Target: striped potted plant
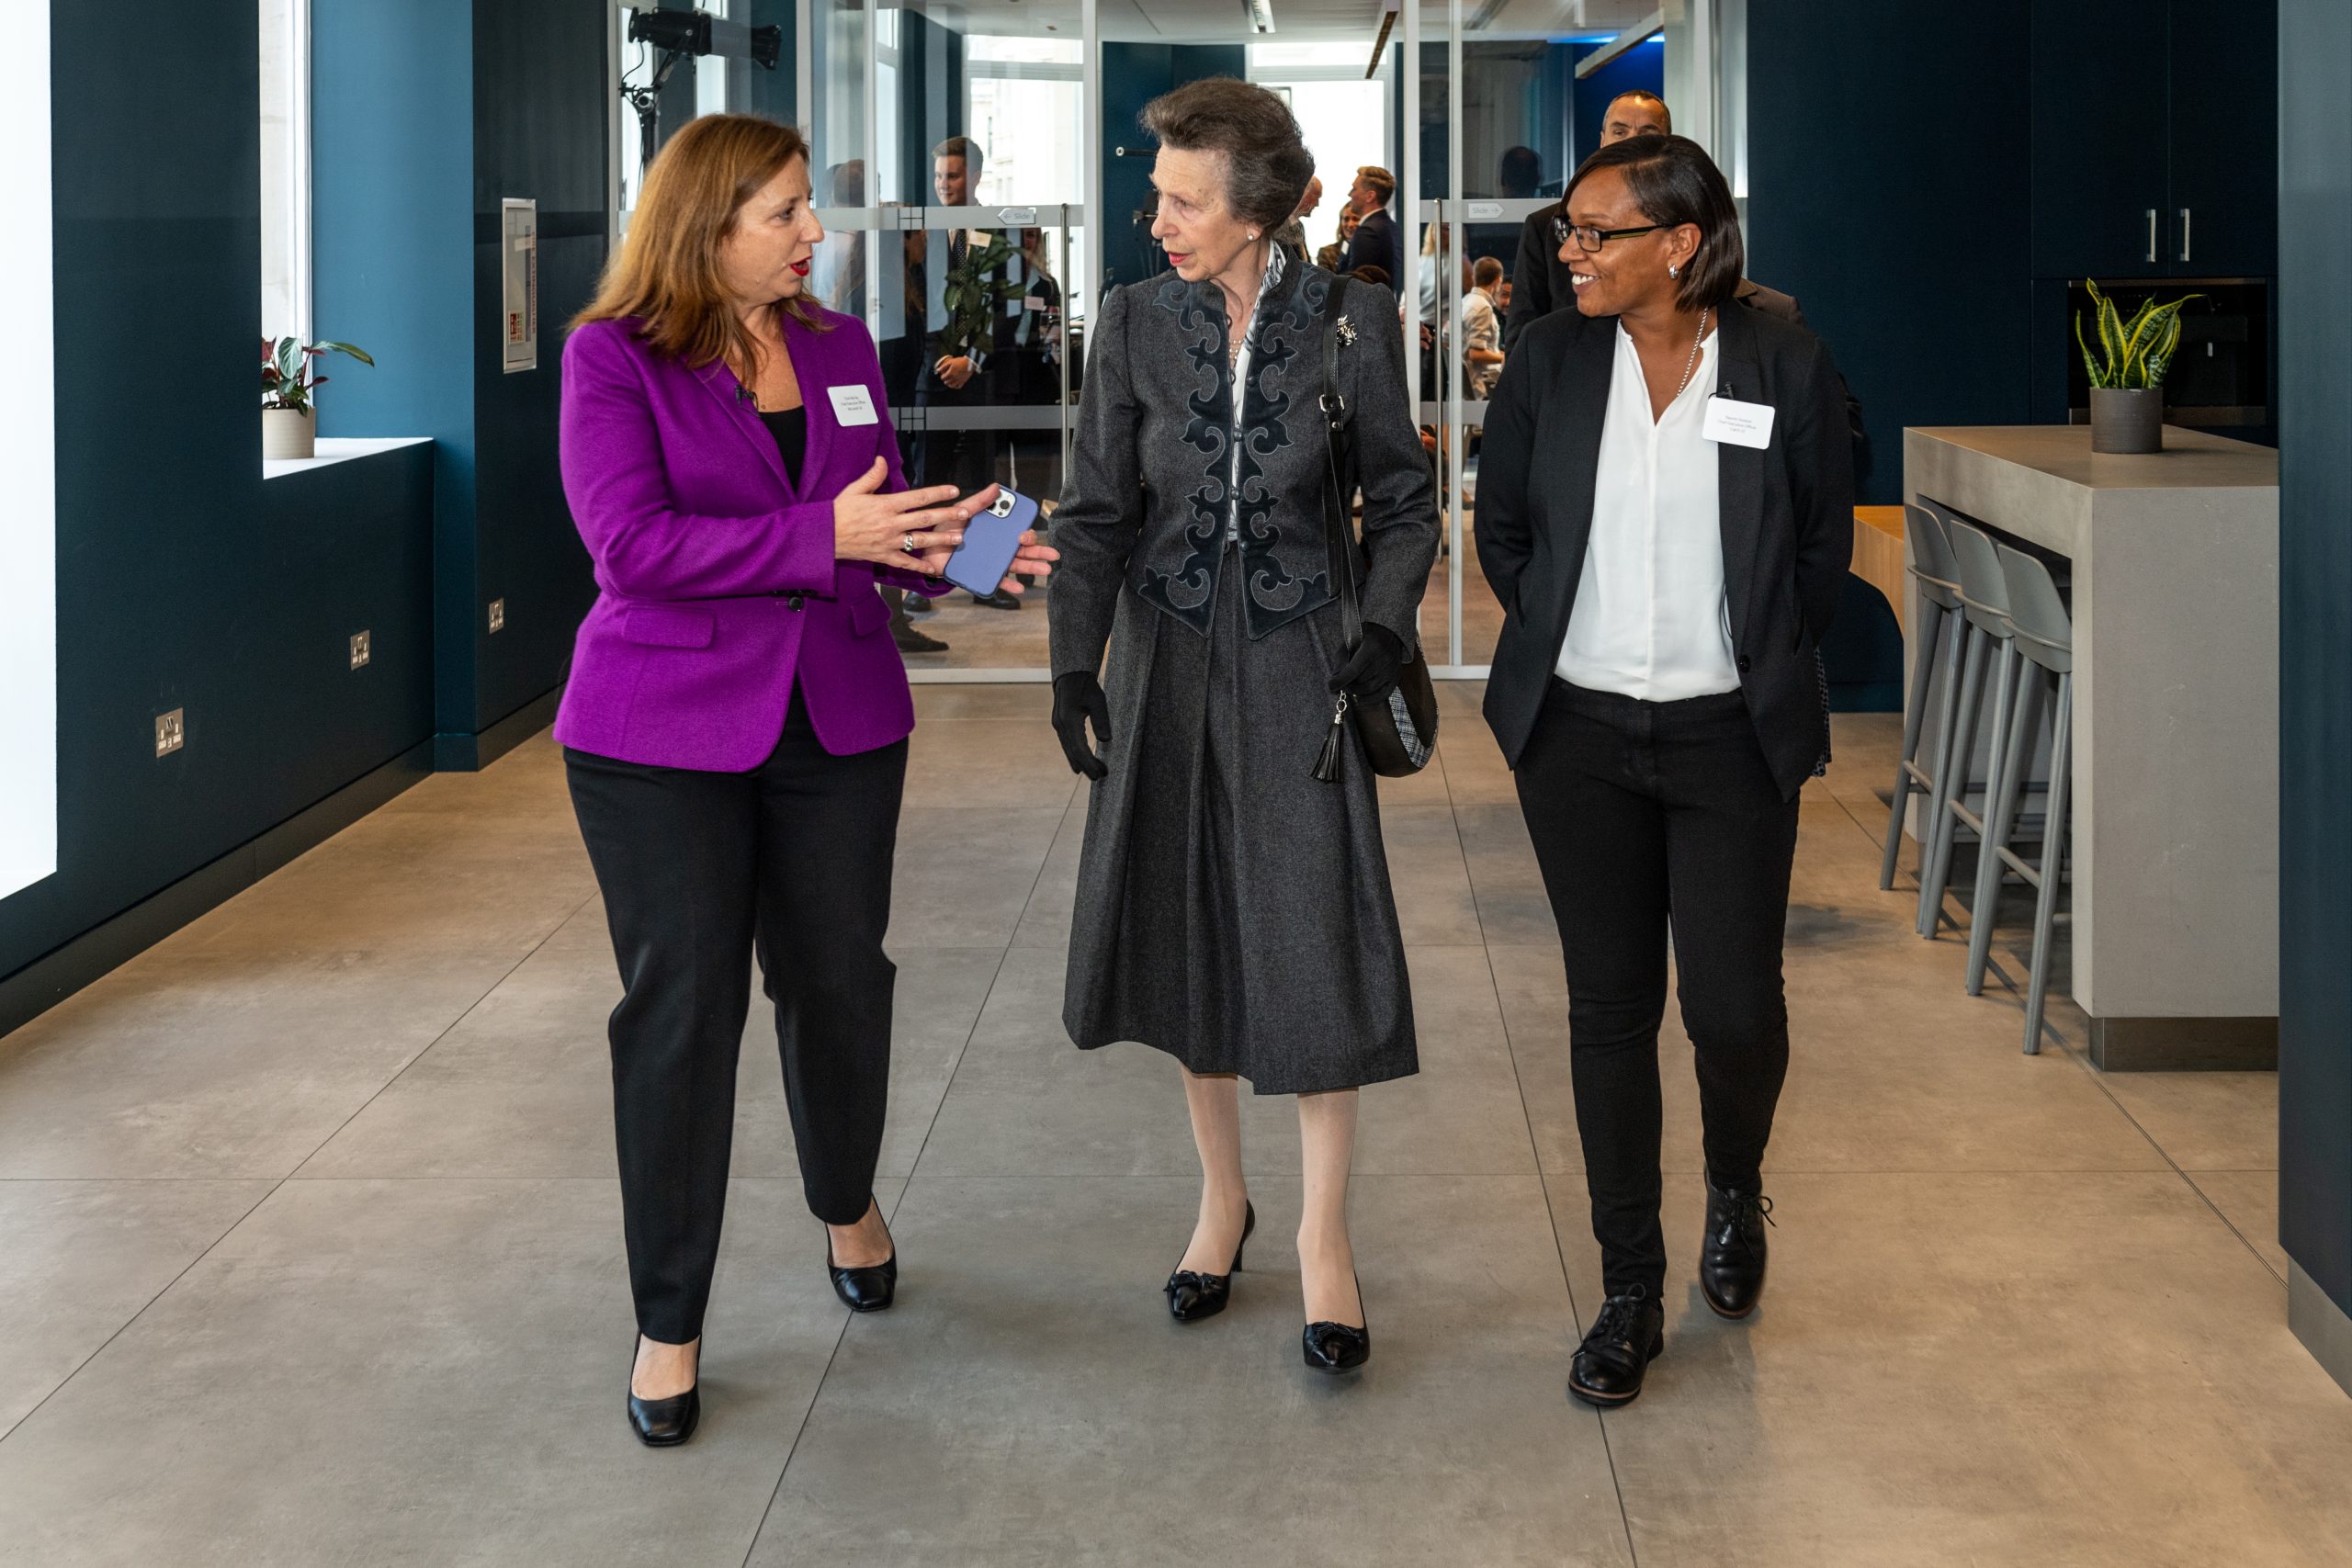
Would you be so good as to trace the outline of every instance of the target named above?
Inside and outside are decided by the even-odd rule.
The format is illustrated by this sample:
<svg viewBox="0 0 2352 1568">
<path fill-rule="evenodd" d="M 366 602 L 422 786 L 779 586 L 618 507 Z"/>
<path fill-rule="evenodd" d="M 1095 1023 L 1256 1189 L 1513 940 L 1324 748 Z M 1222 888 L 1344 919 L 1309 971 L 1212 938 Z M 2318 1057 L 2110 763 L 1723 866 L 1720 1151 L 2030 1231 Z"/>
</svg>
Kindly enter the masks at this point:
<svg viewBox="0 0 2352 1568">
<path fill-rule="evenodd" d="M 341 352 L 372 367 L 372 356 L 353 344 L 329 341 L 304 345 L 294 336 L 262 340 L 263 434 L 265 460 L 310 458 L 315 455 L 314 389 L 331 378 L 316 373 L 315 359 L 329 352 Z"/>
<path fill-rule="evenodd" d="M 2162 451 L 2163 381 L 2181 337 L 2180 309 L 2201 295 L 2192 294 L 2162 305 L 2150 299 L 2127 321 L 2095 283 L 2086 283 L 2096 316 L 2098 352 L 2086 341 L 2080 313 L 2075 318 L 2075 332 L 2089 378 L 2093 453 L 2143 454 Z"/>
</svg>

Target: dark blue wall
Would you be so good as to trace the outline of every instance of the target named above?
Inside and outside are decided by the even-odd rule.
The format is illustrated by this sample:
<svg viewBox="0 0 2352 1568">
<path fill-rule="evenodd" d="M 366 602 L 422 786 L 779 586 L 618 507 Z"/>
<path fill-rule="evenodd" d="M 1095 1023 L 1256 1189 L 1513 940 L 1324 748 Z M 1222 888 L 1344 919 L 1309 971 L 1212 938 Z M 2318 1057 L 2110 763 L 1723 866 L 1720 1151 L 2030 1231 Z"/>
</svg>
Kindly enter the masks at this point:
<svg viewBox="0 0 2352 1568">
<path fill-rule="evenodd" d="M 1664 45 L 1643 41 L 1595 71 L 1589 77 L 1574 80 L 1570 94 L 1569 145 L 1564 172 L 1556 177 L 1565 185 L 1565 175 L 1600 146 L 1607 105 L 1623 93 L 1639 90 L 1664 96 Z M 1571 45 L 1572 60 L 1581 60 L 1601 45 Z M 1546 168 L 1550 173 L 1551 160 L 1547 154 Z M 1751 17 L 1751 30 L 1758 24 Z"/>
<path fill-rule="evenodd" d="M 2280 398 L 2281 955 L 2279 1040 L 2280 1238 L 2290 1257 L 2341 1310 L 2352 1314 L 2352 826 L 2343 810 L 2343 765 L 2352 754 L 2352 402 L 2345 395 L 2342 369 L 2352 338 L 2342 303 L 2352 292 L 2352 10 L 2338 0 L 2283 0 L 2279 6 L 2280 113 L 2279 289 Z"/>
<path fill-rule="evenodd" d="M 1146 231 L 1131 216 L 1148 204 L 1152 159 L 1148 150 L 1154 144 L 1140 127 L 1139 114 L 1151 99 L 1186 82 L 1219 76 L 1246 76 L 1246 49 L 1239 46 L 1180 46 L 1103 43 L 1102 76 L 1102 257 L 1104 286 L 1125 285 L 1160 270 Z M 1147 149 L 1141 155 L 1114 156 L 1113 148 Z"/>
<path fill-rule="evenodd" d="M 442 766 L 476 765 L 480 734 L 558 686 L 593 587 L 554 468 L 562 324 L 591 295 L 607 247 L 605 145 L 612 130 L 605 84 L 607 11 L 594 0 L 416 0 L 393 7 L 365 0 L 312 0 L 313 72 L 317 318 L 321 332 L 368 346 L 380 368 L 342 376 L 322 403 L 322 433 L 357 435 L 430 434 L 435 437 L 435 726 Z M 508 375 L 501 363 L 500 200 L 511 196 L 538 201 L 539 368 Z M 487 605 L 504 599 L 505 629 L 488 631 Z"/>
<path fill-rule="evenodd" d="M 1963 7 L 1882 4 L 1875 0 L 1775 0 L 1749 16 L 1749 276 L 1797 297 L 1865 407 L 1871 451 L 1858 499 L 1877 504 L 1901 501 L 1901 431 L 1905 425 L 2027 423 L 2031 347 L 2029 322 L 2026 0 L 1987 0 Z M 1901 83 L 1900 106 L 1858 125 L 1832 107 L 1850 102 L 1857 83 Z"/>
<path fill-rule="evenodd" d="M 99 9 L 54 6 L 55 332 L 74 364 L 130 367 L 130 376 L 71 376 L 57 379 L 60 863 L 57 874 L 0 903 L 0 976 L 15 972 L 210 863 L 423 740 L 429 733 L 429 479 L 424 449 L 264 483 L 254 361 L 260 334 L 256 8 L 230 0 L 129 0 Z M 166 759 L 153 756 L 153 716 L 175 706 L 186 709 L 187 749 Z M 366 627 L 375 647 L 368 669 L 349 671 L 347 637 Z M 368 375 L 354 366 L 322 395 L 332 400 Z"/>
</svg>

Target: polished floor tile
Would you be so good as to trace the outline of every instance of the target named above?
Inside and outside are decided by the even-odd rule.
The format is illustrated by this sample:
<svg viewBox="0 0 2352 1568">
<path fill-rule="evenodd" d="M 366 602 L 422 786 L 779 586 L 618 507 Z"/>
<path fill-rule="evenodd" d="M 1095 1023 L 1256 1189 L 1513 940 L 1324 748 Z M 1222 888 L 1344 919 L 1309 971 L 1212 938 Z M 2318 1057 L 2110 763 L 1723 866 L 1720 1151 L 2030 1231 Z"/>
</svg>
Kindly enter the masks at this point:
<svg viewBox="0 0 2352 1568">
<path fill-rule="evenodd" d="M 1533 1179 L 1360 1179 L 1354 1193 L 1355 1233 L 1374 1359 L 1359 1374 L 1332 1381 L 1301 1366 L 1294 1203 L 1267 1202 L 1227 1313 L 1193 1326 L 1170 1322 L 1159 1288 L 1189 1227 L 1195 1193 L 1182 1179 L 917 1179 L 899 1212 L 900 1247 L 927 1286 L 895 1313 L 852 1324 L 750 1562 L 760 1565 L 811 1562 L 1250 1564 L 1373 1562 L 1620 1563 L 1630 1561 L 1599 1424 L 1528 1371 L 1557 1360 L 1572 1318 Z"/>
<path fill-rule="evenodd" d="M 8 1284 L 0 1292 L 0 1342 L 9 1348 L 0 1359 L 0 1436 L 4 1436 L 272 1190 L 266 1181 L 68 1181 L 0 1180 L 0 1258 L 6 1258 Z"/>
<path fill-rule="evenodd" d="M 831 1297 L 798 1182 L 768 1016 L 756 997 L 741 1043 L 728 1234 L 710 1319 L 705 1429 L 685 1451 L 651 1454 L 628 1439 L 618 1410 L 629 1331 L 604 1029 L 619 981 L 553 743 L 541 736 L 480 773 L 438 775 L 0 1043 L 0 1562 L 38 1564 L 884 1563 L 1651 1564 L 1767 1568 L 1951 1564 L 2319 1564 L 2352 1561 L 2352 1406 L 2286 1332 L 2277 1229 L 2276 1080 L 2266 1075 L 2098 1075 L 2081 1058 L 2081 1013 L 2057 998 L 2043 1055 L 2018 1051 L 2019 931 L 2003 925 L 1984 996 L 1962 993 L 1962 938 L 1912 935 L 1916 891 L 1875 886 L 1897 728 L 1883 716 L 1838 716 L 1837 763 L 1804 791 L 1785 949 L 1793 1057 L 1767 1168 L 1778 1224 L 1767 1304 L 1745 1326 L 1717 1323 L 1689 1290 L 1704 1190 L 1692 1049 L 1672 1006 L 1660 1031 L 1671 1344 L 1641 1403 L 1602 1418 L 1565 1398 L 1566 1360 L 1602 1290 L 1581 1175 L 1561 953 L 1512 783 L 1467 682 L 1445 684 L 1438 761 L 1381 789 L 1422 1070 L 1362 1093 L 1351 1212 L 1375 1354 L 1363 1376 L 1331 1383 L 1300 1366 L 1296 1102 L 1242 1092 L 1244 1161 L 1261 1221 L 1227 1314 L 1187 1329 L 1168 1322 L 1159 1289 L 1190 1232 L 1199 1171 L 1174 1062 L 1139 1044 L 1075 1051 L 1058 1018 L 1088 794 L 1057 754 L 1044 687 L 924 687 L 894 882 L 893 1095 L 877 1184 L 904 1262 L 899 1307 L 854 1320 Z"/>
</svg>

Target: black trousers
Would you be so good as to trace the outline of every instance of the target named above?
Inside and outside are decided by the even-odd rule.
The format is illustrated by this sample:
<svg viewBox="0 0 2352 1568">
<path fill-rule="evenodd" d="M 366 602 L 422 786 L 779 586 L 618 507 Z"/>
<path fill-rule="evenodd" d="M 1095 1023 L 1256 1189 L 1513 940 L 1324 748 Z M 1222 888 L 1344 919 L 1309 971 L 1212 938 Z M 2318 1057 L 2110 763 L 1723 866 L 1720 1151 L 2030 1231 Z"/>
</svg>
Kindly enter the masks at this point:
<svg viewBox="0 0 2352 1568">
<path fill-rule="evenodd" d="M 774 1007 L 783 1077 L 806 1194 L 813 1213 L 830 1224 L 850 1225 L 866 1213 L 884 1127 L 896 968 L 883 953 L 907 743 L 843 757 L 823 751 L 796 693 L 783 735 L 770 758 L 748 773 L 724 773 L 634 764 L 566 749 L 567 772 L 575 810 L 603 897 L 626 995 L 609 1019 L 620 1184 L 631 1282 L 640 1331 L 659 1342 L 685 1343 L 700 1334 L 720 1235 L 729 1166 L 739 1050 L 747 1017 L 754 950 Z"/>
<path fill-rule="evenodd" d="M 1683 1020 L 1695 1051 L 1708 1170 L 1717 1185 L 1755 1190 L 1789 1058 L 1781 962 L 1788 893 L 1798 823 L 1798 803 L 1781 798 L 1739 693 L 1657 704 L 1555 682 L 1514 778 L 1561 938 L 1568 986 L 1572 1080 L 1594 1229 L 1611 1295 L 1639 1284 L 1660 1300 L 1667 1264 L 1659 1217 L 1661 1106 L 1657 1042 L 1666 1003 L 1669 931 Z"/>
</svg>

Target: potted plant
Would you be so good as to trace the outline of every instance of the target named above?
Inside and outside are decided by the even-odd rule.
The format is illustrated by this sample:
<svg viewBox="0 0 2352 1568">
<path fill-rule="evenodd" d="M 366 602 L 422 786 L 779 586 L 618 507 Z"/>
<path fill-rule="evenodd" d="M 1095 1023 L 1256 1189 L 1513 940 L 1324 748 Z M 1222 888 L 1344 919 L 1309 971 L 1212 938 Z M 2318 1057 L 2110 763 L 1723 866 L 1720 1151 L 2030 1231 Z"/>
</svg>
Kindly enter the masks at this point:
<svg viewBox="0 0 2352 1568">
<path fill-rule="evenodd" d="M 262 340 L 263 429 L 265 459 L 306 459 L 315 455 L 313 389 L 331 378 L 316 373 L 315 358 L 328 352 L 342 352 L 372 367 L 372 356 L 355 345 L 331 341 L 304 345 L 294 336 Z"/>
<path fill-rule="evenodd" d="M 993 347 L 994 323 L 1002 308 L 1021 285 L 1000 273 L 1014 253 L 1000 235 L 989 234 L 984 243 L 968 245 L 962 264 L 947 272 L 943 286 L 943 299 L 949 319 L 944 340 L 958 353 L 967 355 L 977 348 L 985 354 Z"/>
<path fill-rule="evenodd" d="M 2162 451 L 2163 381 L 2181 337 L 2180 310 L 2197 293 L 2160 305 L 2151 298 L 2126 321 L 2112 300 L 2102 294 L 2095 283 L 2088 283 L 2100 344 L 2098 355 L 2085 339 L 2080 313 L 2075 316 L 2075 332 L 2089 376 L 2092 449 L 2095 453 L 2143 454 Z"/>
</svg>

